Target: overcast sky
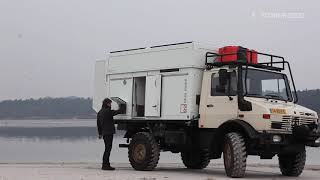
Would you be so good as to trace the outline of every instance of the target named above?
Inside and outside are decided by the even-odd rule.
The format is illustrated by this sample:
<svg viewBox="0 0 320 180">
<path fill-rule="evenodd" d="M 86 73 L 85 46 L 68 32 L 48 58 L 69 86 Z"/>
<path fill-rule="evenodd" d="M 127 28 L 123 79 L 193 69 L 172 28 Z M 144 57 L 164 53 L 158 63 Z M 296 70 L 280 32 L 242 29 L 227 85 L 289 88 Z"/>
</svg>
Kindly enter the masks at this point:
<svg viewBox="0 0 320 180">
<path fill-rule="evenodd" d="M 320 88 L 320 78 L 319 74 L 320 14 L 319 9 L 320 3 L 316 1 L 271 0 L 265 1 L 229 1 L 197 0 L 191 1 L 183 0 L 179 1 L 165 0 L 117 0 L 113 1 L 103 0 L 0 0 L 0 100 L 50 96 L 56 97 L 65 96 L 73 96 L 92 97 L 93 91 L 94 61 L 100 59 L 105 59 L 108 51 L 135 48 L 167 43 L 190 41 L 197 41 L 210 43 L 218 47 L 228 45 L 240 45 L 265 52 L 281 55 L 291 62 L 297 89 L 309 89 Z"/>
</svg>

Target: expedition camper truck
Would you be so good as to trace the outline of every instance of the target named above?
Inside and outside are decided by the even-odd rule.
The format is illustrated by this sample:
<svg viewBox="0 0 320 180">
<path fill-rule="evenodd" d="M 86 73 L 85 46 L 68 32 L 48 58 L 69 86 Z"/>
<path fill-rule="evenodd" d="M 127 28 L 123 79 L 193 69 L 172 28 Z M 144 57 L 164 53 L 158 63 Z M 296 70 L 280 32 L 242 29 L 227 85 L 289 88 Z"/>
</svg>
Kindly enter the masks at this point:
<svg viewBox="0 0 320 180">
<path fill-rule="evenodd" d="M 133 168 L 137 170 L 153 170 L 157 165 L 159 159 L 160 151 L 170 151 L 174 153 L 181 153 L 182 161 L 187 168 L 194 169 L 201 169 L 207 167 L 211 159 L 218 159 L 223 155 L 225 170 L 228 177 L 241 177 L 245 175 L 247 155 L 256 155 L 263 159 L 270 159 L 277 155 L 281 172 L 286 176 L 299 176 L 304 168 L 306 157 L 305 146 L 319 147 L 320 143 L 319 122 L 316 112 L 296 104 L 298 99 L 296 93 L 289 63 L 282 57 L 258 52 L 237 46 L 233 46 L 217 49 L 193 42 L 187 42 L 112 52 L 106 61 L 97 61 L 95 67 L 95 92 L 93 100 L 93 107 L 95 111 L 99 111 L 103 99 L 107 97 L 114 101 L 113 105 L 118 106 L 123 110 L 123 114 L 115 116 L 115 122 L 119 130 L 126 130 L 125 136 L 127 143 L 118 146 L 128 148 L 129 160 Z M 264 56 L 267 61 L 260 62 Z"/>
</svg>

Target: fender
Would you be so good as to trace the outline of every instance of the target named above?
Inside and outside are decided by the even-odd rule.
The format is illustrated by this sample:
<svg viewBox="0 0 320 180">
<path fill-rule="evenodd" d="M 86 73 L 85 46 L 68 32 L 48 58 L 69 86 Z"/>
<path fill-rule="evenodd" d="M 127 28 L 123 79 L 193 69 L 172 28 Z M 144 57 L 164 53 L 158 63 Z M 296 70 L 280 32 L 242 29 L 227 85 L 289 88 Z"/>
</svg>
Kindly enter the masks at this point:
<svg viewBox="0 0 320 180">
<path fill-rule="evenodd" d="M 231 120 L 227 121 L 219 126 L 216 130 L 212 141 L 210 146 L 212 151 L 211 158 L 216 159 L 221 158 L 222 150 L 224 139 L 225 134 L 229 133 L 230 132 L 238 132 L 242 134 L 247 141 L 250 141 L 254 139 L 258 139 L 259 138 L 258 133 L 251 125 L 244 121 L 243 120 L 235 119 L 236 120 Z"/>
<path fill-rule="evenodd" d="M 234 119 L 236 120 L 230 120 L 225 122 L 218 127 L 218 134 L 223 135 L 228 132 L 233 131 L 239 132 L 239 131 L 243 133 L 247 138 L 254 139 L 258 138 L 258 132 L 248 123 L 244 121 L 239 119 Z"/>
<path fill-rule="evenodd" d="M 231 120 L 227 121 L 218 127 L 218 134 L 222 135 L 228 132 L 233 131 L 239 132 L 239 131 L 243 133 L 247 138 L 254 139 L 258 138 L 258 132 L 248 123 L 244 121 L 239 119 L 234 119 L 236 120 Z"/>
</svg>

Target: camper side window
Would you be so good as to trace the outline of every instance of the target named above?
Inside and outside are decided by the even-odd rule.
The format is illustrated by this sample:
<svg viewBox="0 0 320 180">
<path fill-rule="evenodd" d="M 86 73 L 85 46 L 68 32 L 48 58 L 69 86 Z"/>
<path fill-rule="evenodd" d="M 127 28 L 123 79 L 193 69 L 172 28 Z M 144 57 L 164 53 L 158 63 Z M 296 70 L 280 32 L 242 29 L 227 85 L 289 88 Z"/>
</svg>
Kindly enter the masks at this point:
<svg viewBox="0 0 320 180">
<path fill-rule="evenodd" d="M 236 72 L 230 72 L 228 77 L 227 82 L 225 85 L 221 85 L 223 84 L 219 82 L 219 74 L 217 73 L 213 73 L 211 77 L 211 96 L 228 96 L 226 95 L 235 96 L 237 93 L 237 83 Z"/>
</svg>

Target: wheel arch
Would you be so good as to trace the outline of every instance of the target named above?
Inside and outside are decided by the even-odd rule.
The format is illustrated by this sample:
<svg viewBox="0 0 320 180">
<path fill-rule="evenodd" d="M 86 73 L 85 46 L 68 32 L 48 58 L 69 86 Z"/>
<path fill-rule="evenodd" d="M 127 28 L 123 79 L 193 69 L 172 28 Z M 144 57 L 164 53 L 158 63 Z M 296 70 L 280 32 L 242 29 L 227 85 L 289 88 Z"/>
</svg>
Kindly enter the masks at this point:
<svg viewBox="0 0 320 180">
<path fill-rule="evenodd" d="M 236 120 L 230 120 L 225 122 L 218 127 L 212 142 L 211 145 L 211 147 L 214 152 L 214 158 L 220 158 L 222 153 L 222 145 L 224 142 L 224 138 L 226 134 L 232 132 L 236 132 L 242 134 L 245 140 L 245 142 L 248 142 L 250 140 L 259 138 L 258 137 L 258 132 L 248 123 L 244 121 L 239 119 L 234 119 Z"/>
<path fill-rule="evenodd" d="M 225 133 L 232 132 L 236 132 L 243 133 L 243 135 L 252 139 L 257 138 L 257 136 L 258 132 L 248 123 L 244 121 L 239 119 L 234 119 L 236 120 L 231 120 L 227 121 L 219 126 L 218 128 L 218 132 L 222 133 L 227 132 Z"/>
<path fill-rule="evenodd" d="M 124 130 L 125 132 L 123 139 L 124 138 L 132 138 L 136 133 L 143 132 L 151 132 L 150 128 L 151 127 L 147 125 L 149 124 L 143 123 L 118 123 L 118 125 L 117 129 L 120 130 Z"/>
</svg>

